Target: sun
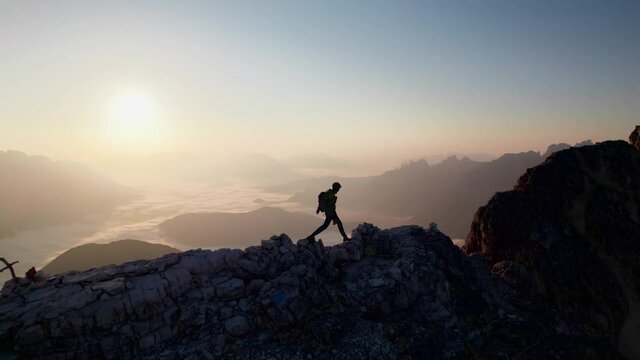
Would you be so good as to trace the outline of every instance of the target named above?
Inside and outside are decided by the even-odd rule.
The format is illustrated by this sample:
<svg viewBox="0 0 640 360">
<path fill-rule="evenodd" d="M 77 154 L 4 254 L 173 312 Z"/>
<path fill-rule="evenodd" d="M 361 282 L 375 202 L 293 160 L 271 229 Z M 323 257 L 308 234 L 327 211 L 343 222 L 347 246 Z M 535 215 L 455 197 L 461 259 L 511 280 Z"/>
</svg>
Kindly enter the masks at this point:
<svg viewBox="0 0 640 360">
<path fill-rule="evenodd" d="M 151 103 L 149 99 L 145 94 L 138 92 L 130 92 L 119 95 L 115 100 L 113 106 L 114 117 L 118 120 L 130 125 L 140 124 L 141 123 L 148 122 L 151 114 Z"/>
<path fill-rule="evenodd" d="M 128 90 L 117 94 L 112 100 L 109 107 L 106 125 L 106 132 L 111 141 L 129 146 L 136 145 L 148 145 L 157 140 L 159 133 L 159 125 L 154 105 L 150 97 L 145 92 L 134 90 Z"/>
</svg>

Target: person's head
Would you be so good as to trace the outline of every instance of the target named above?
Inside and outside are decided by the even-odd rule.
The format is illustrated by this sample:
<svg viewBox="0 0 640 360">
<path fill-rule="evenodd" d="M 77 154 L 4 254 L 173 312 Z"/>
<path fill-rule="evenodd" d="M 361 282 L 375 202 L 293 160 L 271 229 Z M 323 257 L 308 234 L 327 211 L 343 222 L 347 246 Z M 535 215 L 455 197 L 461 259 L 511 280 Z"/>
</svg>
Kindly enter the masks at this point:
<svg viewBox="0 0 640 360">
<path fill-rule="evenodd" d="M 334 192 L 338 192 L 342 186 L 341 185 L 339 182 L 334 182 L 332 185 L 332 189 Z"/>
</svg>

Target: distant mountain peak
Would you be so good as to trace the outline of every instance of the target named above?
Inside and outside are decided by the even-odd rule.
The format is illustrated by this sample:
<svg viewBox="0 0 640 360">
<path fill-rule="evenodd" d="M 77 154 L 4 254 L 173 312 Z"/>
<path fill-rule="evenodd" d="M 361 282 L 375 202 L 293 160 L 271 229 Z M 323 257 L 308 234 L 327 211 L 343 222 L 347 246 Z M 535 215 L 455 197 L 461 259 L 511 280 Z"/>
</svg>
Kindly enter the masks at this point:
<svg viewBox="0 0 640 360">
<path fill-rule="evenodd" d="M 42 271 L 49 274 L 56 274 L 71 271 L 80 271 L 112 264 L 120 264 L 129 261 L 144 259 L 152 259 L 168 253 L 179 252 L 180 250 L 166 245 L 151 243 L 145 241 L 130 239 L 123 239 L 104 244 L 96 243 L 83 244 L 68 250 L 58 256 L 48 264 L 43 267 Z"/>
<path fill-rule="evenodd" d="M 560 144 L 555 144 L 549 145 L 547 149 L 543 155 L 544 158 L 546 158 L 552 154 L 552 153 L 566 149 L 567 149 L 573 146 L 570 145 L 565 143 L 558 143 Z M 573 147 L 580 147 L 585 146 L 593 145 L 593 142 L 589 139 L 575 144 Z"/>
<path fill-rule="evenodd" d="M 25 230 L 34 230 L 49 226 L 75 222 L 89 215 L 98 215 L 107 213 L 116 207 L 129 202 L 135 198 L 133 190 L 117 183 L 108 177 L 95 172 L 89 167 L 75 162 L 55 161 L 43 156 L 33 156 L 17 151 L 0 151 L 0 215 L 0 238 Z"/>
</svg>

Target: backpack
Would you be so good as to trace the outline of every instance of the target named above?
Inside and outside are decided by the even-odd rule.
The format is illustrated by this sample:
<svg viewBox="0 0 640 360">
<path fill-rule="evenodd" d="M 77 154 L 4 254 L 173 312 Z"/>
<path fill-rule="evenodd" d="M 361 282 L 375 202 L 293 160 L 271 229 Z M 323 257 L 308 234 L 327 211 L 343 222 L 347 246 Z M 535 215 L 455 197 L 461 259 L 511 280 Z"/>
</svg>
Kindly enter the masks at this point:
<svg viewBox="0 0 640 360">
<path fill-rule="evenodd" d="M 321 192 L 318 196 L 318 210 L 321 212 L 325 212 L 329 210 L 330 204 L 330 195 L 328 189 L 327 191 Z"/>
</svg>

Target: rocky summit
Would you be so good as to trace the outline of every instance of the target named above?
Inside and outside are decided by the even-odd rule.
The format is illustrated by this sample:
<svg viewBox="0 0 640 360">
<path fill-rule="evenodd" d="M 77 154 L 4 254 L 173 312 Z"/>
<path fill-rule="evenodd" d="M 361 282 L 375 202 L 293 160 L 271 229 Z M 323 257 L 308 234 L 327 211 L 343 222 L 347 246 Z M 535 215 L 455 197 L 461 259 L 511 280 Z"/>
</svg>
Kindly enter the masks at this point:
<svg viewBox="0 0 640 360">
<path fill-rule="evenodd" d="M 519 290 L 520 282 L 512 282 L 502 274 L 492 274 L 482 255 L 466 256 L 449 238 L 434 227 L 426 230 L 415 225 L 383 230 L 369 224 L 363 224 L 353 231 L 353 241 L 326 248 L 321 242 L 307 243 L 304 239 L 295 244 L 285 235 L 277 236 L 244 250 L 195 250 L 169 255 L 150 261 L 139 261 L 80 272 L 71 272 L 34 283 L 25 280 L 5 283 L 0 304 L 0 340 L 5 354 L 31 358 L 74 359 L 102 358 L 109 359 L 145 358 L 238 359 L 355 359 L 429 358 L 434 359 L 483 358 L 499 359 L 526 358 L 621 358 L 611 343 L 589 335 L 554 311 L 530 302 Z M 511 274 L 519 270 L 505 269 L 504 273 Z"/>
<path fill-rule="evenodd" d="M 487 205 L 478 210 L 462 251 L 433 224 L 427 229 L 414 225 L 382 230 L 370 224 L 360 224 L 352 233 L 353 241 L 325 247 L 322 242 L 293 241 L 284 233 L 245 249 L 195 250 L 79 272 L 70 272 L 34 281 L 22 279 L 5 283 L 0 300 L 0 358 L 69 359 L 607 359 L 639 358 L 634 346 L 639 332 L 640 306 L 640 151 L 626 142 L 614 141 L 556 152 L 541 165 L 528 170 L 512 191 L 496 194 Z"/>
</svg>

